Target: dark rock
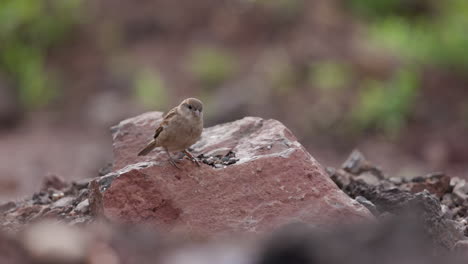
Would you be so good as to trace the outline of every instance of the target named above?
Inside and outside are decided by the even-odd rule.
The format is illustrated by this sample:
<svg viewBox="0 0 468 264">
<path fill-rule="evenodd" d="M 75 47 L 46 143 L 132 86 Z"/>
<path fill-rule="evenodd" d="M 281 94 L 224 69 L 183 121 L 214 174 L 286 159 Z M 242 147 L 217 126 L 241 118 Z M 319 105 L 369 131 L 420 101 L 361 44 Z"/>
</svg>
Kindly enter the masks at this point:
<svg viewBox="0 0 468 264">
<path fill-rule="evenodd" d="M 384 177 L 382 172 L 381 169 L 373 165 L 367 160 L 366 160 L 364 156 L 360 151 L 356 150 L 354 150 L 350 155 L 347 160 L 343 163 L 342 168 L 345 171 L 355 175 L 359 175 L 363 173 L 364 172 L 368 172 L 372 174 L 378 178 L 381 179 Z"/>
<path fill-rule="evenodd" d="M 398 181 L 391 181 L 384 178 L 376 182 L 363 179 L 362 174 L 368 174 L 367 168 L 374 167 L 361 160 L 365 160 L 361 153 L 353 152 L 352 157 L 347 160 L 342 168 L 348 168 L 347 171 L 343 170 L 329 170 L 330 176 L 337 184 L 343 190 L 352 197 L 364 197 L 376 206 L 377 212 L 388 212 L 394 215 L 401 215 L 416 214 L 424 224 L 425 231 L 430 235 L 431 240 L 436 245 L 447 249 L 451 249 L 457 241 L 464 238 L 463 231 L 467 228 L 460 217 L 464 217 L 467 212 L 468 204 L 462 205 L 465 201 L 464 197 L 467 196 L 468 190 L 464 180 L 455 180 L 442 173 L 434 173 L 421 177 L 414 178 L 409 182 L 404 180 Z M 360 168 L 361 164 L 365 168 Z"/>
<path fill-rule="evenodd" d="M 440 203 L 438 199 L 425 190 L 425 191 L 415 194 L 397 189 L 385 190 L 380 190 L 375 187 L 367 185 L 363 183 L 356 182 L 351 188 L 354 195 L 358 194 L 363 196 L 376 205 L 378 211 L 383 212 L 387 211 L 399 215 L 412 213 L 416 212 L 425 224 L 426 231 L 430 234 L 434 243 L 450 250 L 458 240 L 463 239 L 463 235 L 460 231 L 456 229 L 455 225 L 450 219 L 446 218 L 442 212 Z"/>
<path fill-rule="evenodd" d="M 87 188 L 88 188 L 90 181 L 92 181 L 92 179 L 83 179 L 75 181 L 71 184 L 78 190 L 81 190 Z"/>
<path fill-rule="evenodd" d="M 73 205 L 74 206 L 76 206 L 83 201 L 88 199 L 89 195 L 89 190 L 87 189 L 81 189 L 79 193 L 74 200 Z"/>
<path fill-rule="evenodd" d="M 406 188 L 412 192 L 417 193 L 426 190 L 435 195 L 439 198 L 443 198 L 441 197 L 450 190 L 450 177 L 442 173 L 433 173 L 435 174 L 430 174 L 423 177 L 417 177 L 412 179 L 412 182 L 404 184 L 401 188 Z"/>
<path fill-rule="evenodd" d="M 34 194 L 33 193 L 32 199 L 34 204 L 50 204 L 52 201 L 48 193 L 49 192 L 42 191 Z"/>
<path fill-rule="evenodd" d="M 67 196 L 69 197 L 64 197 L 58 200 L 51 205 L 51 208 L 66 207 L 72 205 L 73 201 L 74 203 L 75 198 L 73 197 Z"/>
<path fill-rule="evenodd" d="M 374 216 L 378 216 L 379 214 L 375 205 L 370 201 L 364 197 L 362 196 L 358 196 L 354 199 L 358 202 L 367 208 Z"/>
<path fill-rule="evenodd" d="M 0 213 L 6 212 L 7 211 L 16 207 L 16 204 L 14 202 L 10 201 L 11 202 L 7 202 L 0 205 Z"/>
<path fill-rule="evenodd" d="M 451 180 L 451 185 L 453 185 L 453 192 L 452 192 L 457 203 L 459 204 L 463 204 L 464 201 L 467 201 L 468 197 L 468 185 L 465 179 L 461 180 L 457 178 Z"/>
<path fill-rule="evenodd" d="M 75 211 L 79 213 L 87 213 L 89 209 L 89 200 L 87 199 L 85 199 L 76 206 Z"/>
</svg>

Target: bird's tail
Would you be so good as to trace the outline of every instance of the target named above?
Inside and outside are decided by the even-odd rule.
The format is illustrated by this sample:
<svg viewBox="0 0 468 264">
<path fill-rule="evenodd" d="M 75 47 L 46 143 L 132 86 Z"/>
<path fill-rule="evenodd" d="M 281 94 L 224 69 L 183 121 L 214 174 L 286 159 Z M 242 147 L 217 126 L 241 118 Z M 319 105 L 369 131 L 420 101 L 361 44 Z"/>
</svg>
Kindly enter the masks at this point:
<svg viewBox="0 0 468 264">
<path fill-rule="evenodd" d="M 157 145 L 155 140 L 154 139 L 149 143 L 148 143 L 146 147 L 141 150 L 138 154 L 138 156 L 144 156 L 146 155 L 153 150 L 156 146 Z"/>
</svg>

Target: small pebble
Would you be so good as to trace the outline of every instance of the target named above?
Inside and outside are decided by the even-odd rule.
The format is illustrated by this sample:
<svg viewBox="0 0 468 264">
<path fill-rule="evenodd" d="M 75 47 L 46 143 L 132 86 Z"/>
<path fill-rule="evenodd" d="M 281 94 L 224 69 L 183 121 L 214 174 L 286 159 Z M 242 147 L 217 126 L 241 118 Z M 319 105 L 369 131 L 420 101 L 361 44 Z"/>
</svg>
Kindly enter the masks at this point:
<svg viewBox="0 0 468 264">
<path fill-rule="evenodd" d="M 85 199 L 76 206 L 75 211 L 79 213 L 86 213 L 89 209 L 89 200 L 87 199 Z"/>
<path fill-rule="evenodd" d="M 51 197 L 53 201 L 56 201 L 62 198 L 63 196 L 64 198 L 64 193 L 62 192 L 56 192 L 52 194 Z"/>
<path fill-rule="evenodd" d="M 58 200 L 51 205 L 51 208 L 59 208 L 68 206 L 72 204 L 75 198 L 73 197 L 67 196 L 69 197 L 64 197 Z"/>
</svg>

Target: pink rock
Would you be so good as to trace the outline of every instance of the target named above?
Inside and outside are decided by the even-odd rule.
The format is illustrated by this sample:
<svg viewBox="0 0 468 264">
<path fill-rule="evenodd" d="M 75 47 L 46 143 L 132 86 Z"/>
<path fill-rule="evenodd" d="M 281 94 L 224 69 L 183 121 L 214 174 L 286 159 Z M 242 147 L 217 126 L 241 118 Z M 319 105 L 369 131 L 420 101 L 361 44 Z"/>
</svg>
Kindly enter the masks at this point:
<svg viewBox="0 0 468 264">
<path fill-rule="evenodd" d="M 151 112 L 123 121 L 113 129 L 115 164 L 115 172 L 102 177 L 99 181 L 101 187 L 103 215 L 112 220 L 134 223 L 151 223 L 165 230 L 187 230 L 194 234 L 208 235 L 238 232 L 244 233 L 269 231 L 291 222 L 301 221 L 319 226 L 326 226 L 374 219 L 369 211 L 342 192 L 332 181 L 322 167 L 303 147 L 286 127 L 277 121 L 251 117 L 205 129 L 201 140 L 194 145 L 192 153 L 205 156 L 218 155 L 224 156 L 232 150 L 238 160 L 235 164 L 218 168 L 205 164 L 198 167 L 186 158 L 179 163 L 180 170 L 170 165 L 164 152 L 158 149 L 143 157 L 138 157 L 137 153 L 151 137 L 162 113 Z"/>
</svg>

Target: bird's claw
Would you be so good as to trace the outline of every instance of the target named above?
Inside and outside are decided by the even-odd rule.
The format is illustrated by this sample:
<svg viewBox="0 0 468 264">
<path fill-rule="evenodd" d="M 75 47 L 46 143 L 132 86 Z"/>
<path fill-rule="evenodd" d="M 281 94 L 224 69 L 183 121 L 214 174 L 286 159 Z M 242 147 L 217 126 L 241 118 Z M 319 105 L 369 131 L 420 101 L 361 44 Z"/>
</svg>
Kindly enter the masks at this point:
<svg viewBox="0 0 468 264">
<path fill-rule="evenodd" d="M 169 160 L 169 161 L 171 164 L 172 165 L 176 168 L 179 169 L 181 169 L 177 164 L 176 160 L 175 162 L 172 158 L 170 159 Z"/>
<path fill-rule="evenodd" d="M 199 162 L 191 153 L 186 150 L 183 151 L 187 157 L 199 167 L 200 167 L 200 163 Z"/>
<path fill-rule="evenodd" d="M 195 163 L 199 168 L 200 166 L 200 165 L 199 161 L 195 158 L 191 159 L 191 161 Z"/>
</svg>

